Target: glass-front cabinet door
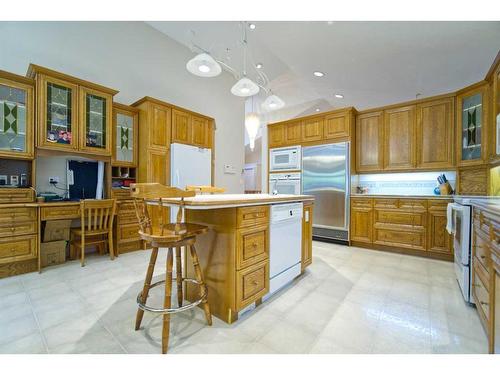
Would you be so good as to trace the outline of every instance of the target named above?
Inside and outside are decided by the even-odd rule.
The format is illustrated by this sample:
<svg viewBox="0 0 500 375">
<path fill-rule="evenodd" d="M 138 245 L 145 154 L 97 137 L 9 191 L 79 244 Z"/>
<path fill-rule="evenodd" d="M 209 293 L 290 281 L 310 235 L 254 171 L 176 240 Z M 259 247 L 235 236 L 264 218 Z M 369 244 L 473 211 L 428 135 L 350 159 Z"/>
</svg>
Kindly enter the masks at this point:
<svg viewBox="0 0 500 375">
<path fill-rule="evenodd" d="M 58 149 L 76 149 L 78 146 L 78 123 L 77 125 L 78 86 L 69 82 L 42 75 L 38 83 L 37 89 L 40 94 L 38 96 L 38 131 L 38 142 L 39 146 Z"/>
<path fill-rule="evenodd" d="M 80 145 L 81 150 L 93 153 L 106 154 L 111 154 L 111 132 L 112 102 L 112 96 L 92 89 L 80 87 L 80 124 L 81 128 Z"/>
<path fill-rule="evenodd" d="M 125 106 L 114 102 L 113 109 L 113 137 L 114 141 L 113 158 L 113 165 L 122 166 L 130 166 L 135 167 L 137 163 L 137 135 L 138 117 L 137 110 L 132 107 Z"/>
<path fill-rule="evenodd" d="M 29 158 L 33 157 L 33 86 L 25 83 L 3 78 L 0 71 L 0 156 L 24 158 Z"/>
<path fill-rule="evenodd" d="M 459 129 L 458 136 L 458 165 L 482 164 L 485 159 L 486 155 L 486 146 L 485 137 L 487 133 L 486 125 L 487 107 L 487 87 L 486 86 L 461 94 L 457 97 L 458 103 L 457 108 L 458 112 L 457 121 L 457 125 Z"/>
</svg>

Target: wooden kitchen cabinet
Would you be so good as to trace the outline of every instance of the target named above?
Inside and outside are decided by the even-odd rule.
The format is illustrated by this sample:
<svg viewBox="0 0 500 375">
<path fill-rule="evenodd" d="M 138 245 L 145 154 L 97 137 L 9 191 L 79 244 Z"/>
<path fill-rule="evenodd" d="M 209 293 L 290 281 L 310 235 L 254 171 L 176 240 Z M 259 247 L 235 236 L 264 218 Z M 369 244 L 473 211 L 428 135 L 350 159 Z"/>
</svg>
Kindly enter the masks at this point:
<svg viewBox="0 0 500 375">
<path fill-rule="evenodd" d="M 350 137 L 351 133 L 351 128 L 352 116 L 350 112 L 342 112 L 338 113 L 333 113 L 325 116 L 324 121 L 324 139 L 339 139 L 346 138 Z"/>
<path fill-rule="evenodd" d="M 321 141 L 323 134 L 323 117 L 315 117 L 311 118 L 304 119 L 303 126 L 303 134 L 302 138 L 303 142 Z"/>
<path fill-rule="evenodd" d="M 356 120 L 356 172 L 364 172 L 379 171 L 383 169 L 383 113 L 382 111 L 359 114 Z"/>
<path fill-rule="evenodd" d="M 457 190 L 458 194 L 465 195 L 488 195 L 489 176 L 488 165 L 479 165 L 481 166 L 463 167 L 459 167 L 457 171 Z"/>
<path fill-rule="evenodd" d="M 112 156 L 112 105 L 113 97 L 118 91 L 39 66 L 31 64 L 27 75 L 36 80 L 37 114 L 37 147 L 46 149 L 85 153 L 95 155 Z"/>
<path fill-rule="evenodd" d="M 373 200 L 368 198 L 364 199 L 351 199 L 350 230 L 351 241 L 368 243 L 372 243 L 373 239 Z"/>
<path fill-rule="evenodd" d="M 139 118 L 138 111 L 136 108 L 117 103 L 113 103 L 113 135 L 112 135 L 114 142 L 112 164 L 113 166 L 136 167 L 138 162 L 138 124 Z"/>
<path fill-rule="evenodd" d="M 195 115 L 189 112 L 174 108 L 172 111 L 172 143 L 179 143 L 191 145 L 203 148 L 210 148 L 212 144 L 211 139 L 211 134 L 212 129 L 211 124 L 211 120 L 205 117 Z"/>
<path fill-rule="evenodd" d="M 405 170 L 415 167 L 415 106 L 405 106 L 384 111 L 384 170 Z"/>
<path fill-rule="evenodd" d="M 301 268 L 302 273 L 312 262 L 312 234 L 313 203 L 304 203 L 303 209 L 302 228 L 302 245 Z"/>
<path fill-rule="evenodd" d="M 297 145 L 301 143 L 302 141 L 303 125 L 302 121 L 291 121 L 286 124 L 285 131 L 285 143 L 288 145 Z"/>
<path fill-rule="evenodd" d="M 187 144 L 190 142 L 192 135 L 191 119 L 189 113 L 175 109 L 172 109 L 172 143 L 182 143 Z"/>
<path fill-rule="evenodd" d="M 203 148 L 210 148 L 210 143 L 209 139 L 211 128 L 209 124 L 209 120 L 205 118 L 197 116 L 191 116 L 191 144 Z"/>
<path fill-rule="evenodd" d="M 416 143 L 416 155 L 417 153 L 416 167 L 420 169 L 442 169 L 451 168 L 455 167 L 454 148 L 454 97 L 447 98 L 420 103 L 416 107 L 417 120 Z"/>
<path fill-rule="evenodd" d="M 163 105 L 154 103 L 149 103 L 146 109 L 146 113 L 142 112 L 143 115 L 140 118 L 141 126 L 139 139 L 142 140 L 143 136 L 148 142 L 141 142 L 141 144 L 147 147 L 165 150 L 169 148 L 171 140 L 171 109 Z M 149 124 L 144 131 L 142 125 L 144 123 Z M 141 146 L 141 151 L 143 150 Z"/>
<path fill-rule="evenodd" d="M 428 251 L 453 256 L 452 237 L 446 230 L 447 218 L 447 204 L 452 201 L 440 200 L 430 200 L 427 216 L 428 231 L 427 235 L 428 241 Z"/>
<path fill-rule="evenodd" d="M 285 125 L 281 123 L 279 124 L 268 125 L 268 140 L 269 148 L 274 148 L 281 147 L 285 145 Z"/>
<path fill-rule="evenodd" d="M 0 127 L 0 157 L 28 159 L 32 159 L 34 155 L 34 89 L 35 81 L 29 78 L 20 76 L 0 70 L 0 113 L 2 113 Z"/>
</svg>

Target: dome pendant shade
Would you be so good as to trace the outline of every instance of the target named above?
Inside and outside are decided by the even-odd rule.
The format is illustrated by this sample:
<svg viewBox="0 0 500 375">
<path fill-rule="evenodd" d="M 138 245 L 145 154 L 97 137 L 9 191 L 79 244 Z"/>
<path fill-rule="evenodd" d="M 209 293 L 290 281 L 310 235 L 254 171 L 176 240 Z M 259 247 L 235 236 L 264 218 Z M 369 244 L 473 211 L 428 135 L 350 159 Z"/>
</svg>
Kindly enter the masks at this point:
<svg viewBox="0 0 500 375">
<path fill-rule="evenodd" d="M 197 76 L 204 77 L 213 77 L 217 76 L 221 73 L 222 69 L 219 63 L 216 61 L 209 55 L 205 53 L 200 53 L 187 62 L 186 67 L 189 72 Z"/>
<path fill-rule="evenodd" d="M 270 95 L 270 96 L 266 98 L 264 102 L 262 103 L 262 107 L 268 111 L 272 111 L 280 109 L 284 107 L 285 103 L 282 99 L 275 95 Z"/>
<path fill-rule="evenodd" d="M 243 77 L 237 82 L 236 83 L 231 89 L 232 94 L 238 96 L 243 97 L 247 97 L 252 96 L 258 93 L 260 89 L 258 85 L 251 80 L 245 77 Z"/>
</svg>

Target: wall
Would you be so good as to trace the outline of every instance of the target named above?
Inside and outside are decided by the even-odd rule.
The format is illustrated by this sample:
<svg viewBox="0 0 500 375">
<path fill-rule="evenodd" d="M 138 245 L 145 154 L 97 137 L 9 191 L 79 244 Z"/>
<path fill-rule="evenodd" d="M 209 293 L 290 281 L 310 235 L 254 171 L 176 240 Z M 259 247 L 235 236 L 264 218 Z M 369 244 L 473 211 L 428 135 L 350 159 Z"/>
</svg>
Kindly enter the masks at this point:
<svg viewBox="0 0 500 375">
<path fill-rule="evenodd" d="M 24 75 L 30 62 L 47 67 L 119 90 L 115 100 L 125 104 L 129 104 L 147 95 L 214 117 L 217 125 L 215 145 L 216 151 L 215 184 L 226 188 L 228 192 L 239 193 L 243 191 L 243 182 L 241 174 L 244 163 L 244 100 L 231 94 L 230 89 L 235 79 L 226 72 L 215 78 L 201 78 L 191 75 L 185 68 L 186 63 L 193 55 L 186 47 L 176 42 L 143 22 L 0 22 L 0 44 L 2 48 L 0 55 L 0 69 Z M 232 164 L 238 172 L 234 174 L 223 174 L 223 164 Z"/>
</svg>

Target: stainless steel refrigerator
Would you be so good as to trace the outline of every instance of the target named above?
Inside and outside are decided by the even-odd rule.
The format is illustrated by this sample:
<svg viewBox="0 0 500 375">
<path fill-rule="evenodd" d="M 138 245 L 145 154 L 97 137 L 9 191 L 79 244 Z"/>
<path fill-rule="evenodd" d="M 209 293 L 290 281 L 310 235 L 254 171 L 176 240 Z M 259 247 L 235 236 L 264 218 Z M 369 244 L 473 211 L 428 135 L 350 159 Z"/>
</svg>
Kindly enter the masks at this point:
<svg viewBox="0 0 500 375">
<path fill-rule="evenodd" d="M 319 239 L 330 239 L 344 241 L 348 241 L 349 219 L 349 192 L 350 185 L 349 162 L 349 142 L 342 142 L 332 144 L 303 147 L 302 152 L 302 193 L 315 196 L 313 215 L 313 236 Z"/>
</svg>

